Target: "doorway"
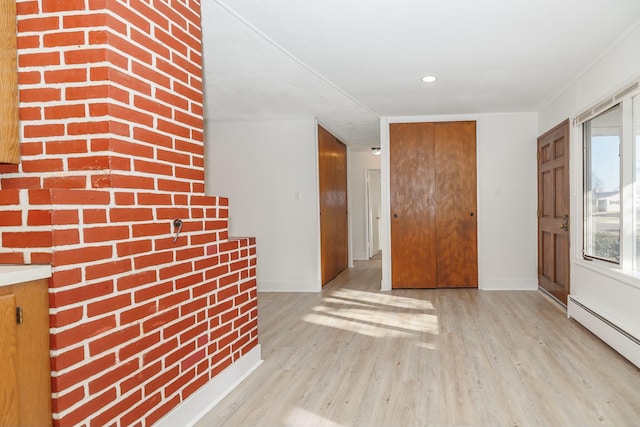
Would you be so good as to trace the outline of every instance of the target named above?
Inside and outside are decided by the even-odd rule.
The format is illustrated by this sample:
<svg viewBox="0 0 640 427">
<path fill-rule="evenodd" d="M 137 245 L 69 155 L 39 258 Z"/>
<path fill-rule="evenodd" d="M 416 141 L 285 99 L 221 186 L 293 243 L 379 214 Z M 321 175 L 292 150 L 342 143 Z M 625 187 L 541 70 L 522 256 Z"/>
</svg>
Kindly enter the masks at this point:
<svg viewBox="0 0 640 427">
<path fill-rule="evenodd" d="M 366 187 L 367 209 L 367 238 L 368 254 L 370 259 L 379 253 L 381 249 L 381 242 L 380 238 L 381 232 L 381 169 L 366 169 Z"/>
</svg>

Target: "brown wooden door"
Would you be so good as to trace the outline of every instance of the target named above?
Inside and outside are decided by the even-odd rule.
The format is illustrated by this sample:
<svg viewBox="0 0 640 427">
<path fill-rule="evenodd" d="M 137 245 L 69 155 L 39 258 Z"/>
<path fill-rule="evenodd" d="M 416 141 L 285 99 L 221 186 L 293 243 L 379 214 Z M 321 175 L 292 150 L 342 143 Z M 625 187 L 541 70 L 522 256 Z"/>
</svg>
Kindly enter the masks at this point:
<svg viewBox="0 0 640 427">
<path fill-rule="evenodd" d="M 434 128 L 433 123 L 398 123 L 390 125 L 390 181 L 392 282 L 393 288 L 433 288 L 437 286 L 436 275 L 436 264 L 435 153 Z"/>
<path fill-rule="evenodd" d="M 569 291 L 569 244 L 570 240 L 569 229 L 570 222 L 569 209 L 569 119 L 539 137 L 537 144 L 538 154 L 538 268 L 539 286 L 560 301 L 566 304 Z"/>
<path fill-rule="evenodd" d="M 324 128 L 318 126 L 319 180 L 321 244 L 321 273 L 323 286 L 348 267 L 348 223 L 347 200 L 347 169 L 346 146 Z"/>
<path fill-rule="evenodd" d="M 402 123 L 390 125 L 391 246 L 392 268 L 392 288 L 477 287 L 476 144 L 476 133 L 475 122 L 439 122 L 435 123 Z"/>
<path fill-rule="evenodd" d="M 436 200 L 437 212 L 436 219 L 437 287 L 477 287 L 477 225 L 476 208 L 477 204 L 476 165 L 476 122 L 447 122 L 434 124 L 436 145 Z"/>
</svg>

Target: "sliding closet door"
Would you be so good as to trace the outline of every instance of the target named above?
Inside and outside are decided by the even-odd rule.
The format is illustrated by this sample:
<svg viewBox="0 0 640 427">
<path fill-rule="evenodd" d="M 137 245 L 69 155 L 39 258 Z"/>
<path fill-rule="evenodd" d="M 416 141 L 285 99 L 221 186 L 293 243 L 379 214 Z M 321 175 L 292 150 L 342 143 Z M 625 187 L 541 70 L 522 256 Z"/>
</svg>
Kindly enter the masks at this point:
<svg viewBox="0 0 640 427">
<path fill-rule="evenodd" d="M 436 196 L 437 216 L 436 214 L 437 282 L 437 287 L 477 287 L 477 232 L 476 201 L 477 197 L 476 174 L 476 122 L 444 122 L 434 124 L 434 135 L 437 142 L 435 160 L 437 169 Z"/>
<path fill-rule="evenodd" d="M 475 122 L 439 122 L 435 123 L 406 123 L 390 125 L 391 242 L 392 272 L 392 288 L 477 287 L 476 149 L 476 133 Z"/>
<path fill-rule="evenodd" d="M 392 279 L 393 288 L 429 288 L 436 287 L 436 260 L 435 159 L 434 128 L 432 123 L 418 123 L 408 124 L 390 124 L 390 180 Z"/>
</svg>

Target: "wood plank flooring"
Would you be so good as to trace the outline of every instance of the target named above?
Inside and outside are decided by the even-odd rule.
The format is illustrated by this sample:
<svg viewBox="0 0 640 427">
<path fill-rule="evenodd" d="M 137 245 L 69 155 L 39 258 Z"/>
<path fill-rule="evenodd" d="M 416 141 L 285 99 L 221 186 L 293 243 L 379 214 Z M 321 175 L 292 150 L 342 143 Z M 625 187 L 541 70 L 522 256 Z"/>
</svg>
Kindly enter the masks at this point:
<svg viewBox="0 0 640 427">
<path fill-rule="evenodd" d="M 259 335 L 264 363 L 199 422 L 198 427 L 228 426 L 343 427 L 367 426 L 640 426 L 640 371 L 577 323 L 568 319 L 561 309 L 537 292 L 485 292 L 471 289 L 433 290 L 399 290 L 380 292 L 380 260 L 360 262 L 327 285 L 320 294 L 259 293 Z"/>
</svg>

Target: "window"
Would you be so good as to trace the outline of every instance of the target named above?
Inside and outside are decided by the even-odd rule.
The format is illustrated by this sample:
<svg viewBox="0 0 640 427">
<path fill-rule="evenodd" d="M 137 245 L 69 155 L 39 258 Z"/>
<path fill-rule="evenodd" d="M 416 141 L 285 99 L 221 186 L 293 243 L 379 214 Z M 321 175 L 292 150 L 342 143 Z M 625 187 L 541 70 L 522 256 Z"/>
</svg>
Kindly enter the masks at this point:
<svg viewBox="0 0 640 427">
<path fill-rule="evenodd" d="M 583 255 L 586 260 L 604 261 L 616 265 L 619 270 L 636 277 L 640 277 L 640 82 L 637 82 L 608 100 L 578 116 L 576 124 L 582 124 L 583 142 L 583 234 L 582 245 Z"/>
<path fill-rule="evenodd" d="M 583 124 L 584 141 L 585 223 L 584 253 L 586 257 L 604 260 L 620 264 L 621 218 L 621 181 L 620 154 L 622 109 L 619 104 Z"/>
</svg>

